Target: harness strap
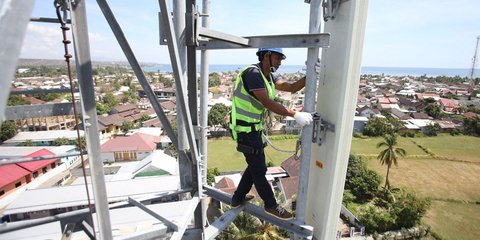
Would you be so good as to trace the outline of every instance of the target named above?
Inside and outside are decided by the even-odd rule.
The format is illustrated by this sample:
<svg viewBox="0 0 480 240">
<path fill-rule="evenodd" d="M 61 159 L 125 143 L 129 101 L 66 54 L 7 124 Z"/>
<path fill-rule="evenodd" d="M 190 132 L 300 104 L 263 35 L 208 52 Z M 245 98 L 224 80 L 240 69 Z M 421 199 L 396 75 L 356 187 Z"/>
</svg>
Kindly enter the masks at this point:
<svg viewBox="0 0 480 240">
<path fill-rule="evenodd" d="M 266 141 L 262 146 L 261 148 L 253 148 L 253 147 L 241 144 L 237 144 L 237 151 L 248 154 L 253 154 L 257 155 L 262 153 L 264 147 L 265 148 L 267 145 Z"/>
</svg>

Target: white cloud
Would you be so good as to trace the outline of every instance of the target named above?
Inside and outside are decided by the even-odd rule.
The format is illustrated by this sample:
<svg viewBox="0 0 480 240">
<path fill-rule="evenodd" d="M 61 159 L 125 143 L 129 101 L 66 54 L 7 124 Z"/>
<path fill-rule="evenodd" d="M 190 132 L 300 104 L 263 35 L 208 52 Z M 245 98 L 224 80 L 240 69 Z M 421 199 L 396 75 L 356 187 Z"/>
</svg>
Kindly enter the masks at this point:
<svg viewBox="0 0 480 240">
<path fill-rule="evenodd" d="M 22 58 L 54 58 L 59 59 L 63 58 L 64 52 L 62 33 L 58 25 L 56 28 L 39 24 L 30 23 L 27 28 L 27 32 L 22 46 L 21 55 Z"/>
<path fill-rule="evenodd" d="M 53 59 L 63 59 L 65 53 L 64 48 L 62 31 L 58 25 L 33 23 L 30 23 L 27 28 L 27 32 L 22 47 L 21 54 L 21 58 Z M 106 59 L 115 60 L 121 58 L 122 54 L 111 54 L 113 53 L 122 52 L 113 36 L 108 36 L 101 33 L 89 32 L 89 38 L 91 55 L 93 59 Z M 71 55 L 74 55 L 73 43 L 68 45 L 68 50 Z M 67 33 L 67 40 L 73 41 L 71 29 Z M 112 55 L 118 58 L 112 57 Z"/>
</svg>

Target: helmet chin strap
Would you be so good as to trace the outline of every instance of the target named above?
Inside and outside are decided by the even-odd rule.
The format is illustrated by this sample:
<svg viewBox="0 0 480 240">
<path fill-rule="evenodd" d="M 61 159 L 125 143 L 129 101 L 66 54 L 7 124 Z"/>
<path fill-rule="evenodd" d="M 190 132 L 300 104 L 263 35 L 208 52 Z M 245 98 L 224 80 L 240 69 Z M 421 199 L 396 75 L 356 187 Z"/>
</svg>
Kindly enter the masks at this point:
<svg viewBox="0 0 480 240">
<path fill-rule="evenodd" d="M 272 60 L 271 58 L 272 54 L 273 53 L 269 52 L 269 60 L 270 68 L 269 68 L 271 73 L 273 73 L 278 69 L 272 65 Z"/>
</svg>

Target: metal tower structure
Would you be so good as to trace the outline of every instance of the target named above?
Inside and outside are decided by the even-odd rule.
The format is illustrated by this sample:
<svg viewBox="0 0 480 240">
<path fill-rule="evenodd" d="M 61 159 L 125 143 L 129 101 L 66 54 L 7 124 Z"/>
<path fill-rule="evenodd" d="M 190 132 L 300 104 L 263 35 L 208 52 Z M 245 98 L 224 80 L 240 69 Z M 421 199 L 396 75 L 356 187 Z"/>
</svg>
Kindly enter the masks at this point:
<svg viewBox="0 0 480 240">
<path fill-rule="evenodd" d="M 113 239 L 109 210 L 124 205 L 136 206 L 156 218 L 164 225 L 164 229 L 157 229 L 126 237 L 121 239 L 212 239 L 230 224 L 241 211 L 246 212 L 294 233 L 294 239 L 335 239 L 335 231 L 340 209 L 351 138 L 355 102 L 358 85 L 366 16 L 367 0 L 305 0 L 310 6 L 309 34 L 299 34 L 240 37 L 209 29 L 209 0 L 203 0 L 202 12 L 197 11 L 197 0 L 174 1 L 172 12 L 168 0 L 159 0 L 160 44 L 167 45 L 177 90 L 178 136 L 174 132 L 123 32 L 106 0 L 96 0 L 119 44 L 164 128 L 179 154 L 181 188 L 176 193 L 184 202 L 184 216 L 176 221 L 169 219 L 160 212 L 155 212 L 141 202 L 147 199 L 131 199 L 112 205 L 108 204 L 102 163 L 99 156 L 100 146 L 95 105 L 86 13 L 85 0 L 68 1 L 71 13 L 71 24 L 81 99 L 82 116 L 85 129 L 95 202 L 97 239 Z M 262 208 L 248 203 L 227 212 L 211 224 L 206 224 L 206 209 L 204 200 L 208 196 L 229 204 L 231 196 L 206 185 L 207 151 L 206 131 L 207 125 L 208 52 L 212 50 L 260 48 L 261 47 L 308 48 L 304 111 L 318 112 L 315 124 L 303 128 L 300 179 L 297 197 L 296 220 L 283 221 L 266 214 Z M 11 80 L 33 4 L 33 0 L 23 1 L 11 1 L 4 14 L 6 21 L 0 22 L 0 35 L 8 36 L 0 51 L 11 50 L 5 55 L 0 55 L 2 93 L 0 100 L 0 111 L 4 112 Z M 0 227 L 0 233 L 38 225 L 46 222 L 59 220 L 70 221 L 76 217 L 84 215 L 85 211 L 81 210 L 18 225 Z M 197 86 L 196 71 L 197 50 L 201 50 L 201 72 L 200 87 Z M 322 47 L 322 75 L 317 77 L 315 66 L 320 53 Z M 89 236 L 93 235 L 90 224 L 76 218 L 84 226 L 84 230 Z M 321 33 L 322 12 L 325 23 L 325 33 Z M 197 95 L 200 91 L 200 113 L 197 108 Z M 15 28 L 11 28 L 12 23 L 16 23 Z"/>
<path fill-rule="evenodd" d="M 478 47 L 480 39 L 480 36 L 477 36 L 476 41 L 476 45 L 474 53 L 472 60 L 472 65 L 471 67 L 469 77 L 470 75 L 470 80 L 473 80 L 475 74 L 475 70 L 476 64 L 478 60 L 477 59 L 477 55 Z"/>
</svg>

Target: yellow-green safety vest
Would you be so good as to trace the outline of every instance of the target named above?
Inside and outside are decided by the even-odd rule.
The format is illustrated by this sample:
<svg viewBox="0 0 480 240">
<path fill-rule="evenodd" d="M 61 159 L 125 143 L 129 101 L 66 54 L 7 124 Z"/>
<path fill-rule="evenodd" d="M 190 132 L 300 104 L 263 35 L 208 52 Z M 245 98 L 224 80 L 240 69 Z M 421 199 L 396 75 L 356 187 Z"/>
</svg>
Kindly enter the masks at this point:
<svg viewBox="0 0 480 240">
<path fill-rule="evenodd" d="M 263 121 L 268 110 L 264 107 L 262 103 L 249 93 L 245 88 L 242 76 L 243 76 L 244 72 L 253 67 L 258 69 L 264 82 L 269 98 L 273 100 L 275 99 L 276 93 L 275 85 L 270 75 L 270 81 L 269 82 L 257 65 L 252 65 L 243 69 L 237 77 L 235 81 L 230 123 L 229 127 L 232 131 L 232 136 L 236 141 L 238 132 L 243 132 L 247 133 L 252 131 L 253 128 L 258 131 L 263 129 Z M 236 120 L 241 120 L 250 124 L 252 126 L 242 126 L 236 124 Z"/>
</svg>

